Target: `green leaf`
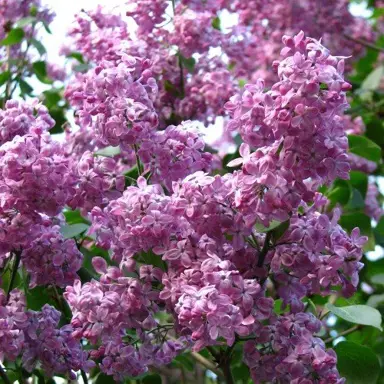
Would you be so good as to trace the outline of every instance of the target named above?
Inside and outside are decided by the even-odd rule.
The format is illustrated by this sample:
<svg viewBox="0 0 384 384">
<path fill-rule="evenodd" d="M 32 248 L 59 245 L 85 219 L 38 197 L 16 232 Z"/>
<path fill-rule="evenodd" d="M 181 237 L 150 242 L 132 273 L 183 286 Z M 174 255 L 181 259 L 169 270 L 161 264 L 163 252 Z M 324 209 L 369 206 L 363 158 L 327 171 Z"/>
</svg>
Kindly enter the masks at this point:
<svg viewBox="0 0 384 384">
<path fill-rule="evenodd" d="M 361 194 L 363 198 L 365 198 L 368 187 L 368 177 L 365 173 L 358 171 L 351 171 L 350 174 L 350 182 L 353 188 L 356 188 Z"/>
<path fill-rule="evenodd" d="M 194 369 L 194 364 L 189 355 L 190 354 L 185 353 L 185 354 L 178 355 L 173 361 L 173 362 L 177 362 L 179 366 L 186 368 L 187 370 L 192 372 Z"/>
<path fill-rule="evenodd" d="M 107 147 L 102 149 L 96 152 L 95 155 L 106 157 L 113 157 L 120 154 L 121 152 L 121 150 L 119 146 L 116 147 L 110 146 Z"/>
<path fill-rule="evenodd" d="M 63 213 L 66 219 L 67 224 L 74 224 L 83 223 L 89 225 L 90 225 L 90 222 L 84 218 L 81 214 L 79 210 L 74 210 L 76 211 L 71 210 L 67 210 L 63 212 Z"/>
<path fill-rule="evenodd" d="M 160 384 L 162 383 L 162 379 L 161 379 L 160 375 L 156 374 L 151 374 L 147 375 L 140 381 L 144 384 Z"/>
<path fill-rule="evenodd" d="M 31 38 L 30 42 L 36 49 L 41 56 L 47 53 L 46 49 L 42 43 L 34 38 Z"/>
<path fill-rule="evenodd" d="M 21 42 L 25 35 L 23 29 L 19 28 L 14 28 L 16 29 L 12 29 L 8 34 L 0 43 L 0 45 L 7 46 L 9 46 L 17 44 Z"/>
<path fill-rule="evenodd" d="M 275 229 L 281 225 L 282 224 L 284 224 L 281 222 L 276 220 L 272 220 L 269 226 L 270 227 L 265 227 L 264 225 L 260 223 L 256 223 L 255 225 L 255 229 L 259 232 L 262 233 L 266 233 L 271 231 Z"/>
<path fill-rule="evenodd" d="M 382 246 L 384 246 L 384 216 L 382 216 L 374 229 L 374 232 L 376 243 Z"/>
<path fill-rule="evenodd" d="M 74 66 L 73 69 L 76 72 L 86 72 L 92 67 L 89 64 L 85 63 L 81 63 L 79 64 Z"/>
<path fill-rule="evenodd" d="M 280 238 L 284 236 L 285 233 L 289 227 L 290 223 L 290 220 L 286 220 L 288 221 L 283 222 L 275 228 L 272 232 L 272 239 L 275 244 Z"/>
<path fill-rule="evenodd" d="M 383 121 L 379 118 L 375 116 L 375 117 L 369 119 L 366 123 L 366 134 L 365 132 L 366 137 L 367 137 L 378 145 L 384 148 L 384 125 Z"/>
<path fill-rule="evenodd" d="M 195 67 L 196 61 L 193 57 L 187 58 L 183 56 L 183 55 L 179 53 L 179 59 L 181 63 L 188 71 L 188 72 L 193 73 Z"/>
<path fill-rule="evenodd" d="M 38 79 L 43 83 L 46 84 L 52 84 L 53 82 L 52 80 L 48 78 L 47 74 L 46 63 L 43 61 L 38 61 L 34 63 L 33 63 L 32 67 L 33 71 Z"/>
<path fill-rule="evenodd" d="M 218 16 L 216 17 L 212 20 L 212 27 L 217 30 L 221 31 L 221 21 L 219 17 Z"/>
<path fill-rule="evenodd" d="M 349 210 L 354 210 L 363 209 L 365 206 L 365 202 L 360 192 L 360 191 L 355 188 L 353 188 L 351 197 L 346 207 Z"/>
<path fill-rule="evenodd" d="M 366 137 L 362 136 L 354 135 L 348 135 L 349 145 L 349 150 L 353 153 L 372 161 L 376 162 L 380 161 L 381 157 L 381 148 L 375 143 Z"/>
<path fill-rule="evenodd" d="M 10 71 L 6 71 L 1 73 L 0 74 L 0 86 L 1 86 L 6 83 L 10 78 L 11 80 L 11 73 Z"/>
<path fill-rule="evenodd" d="M 26 290 L 26 296 L 27 308 L 32 310 L 39 311 L 40 311 L 45 304 L 49 304 L 53 306 L 54 306 L 55 302 L 52 297 L 48 292 L 47 288 L 40 286 L 34 287 L 36 288 Z"/>
<path fill-rule="evenodd" d="M 80 279 L 84 284 L 84 282 L 88 282 L 95 278 L 95 275 L 85 268 L 83 267 L 77 272 Z"/>
<path fill-rule="evenodd" d="M 285 312 L 285 311 L 286 310 L 282 309 L 283 303 L 282 299 L 277 299 L 274 301 L 274 305 L 273 312 L 278 315 L 279 315 Z"/>
<path fill-rule="evenodd" d="M 89 225 L 82 223 L 76 223 L 78 224 L 69 225 L 65 225 L 60 228 L 60 230 L 64 238 L 69 239 L 69 238 L 73 238 L 82 234 L 88 230 L 89 229 Z"/>
<path fill-rule="evenodd" d="M 84 58 L 83 57 L 81 53 L 79 52 L 72 52 L 65 57 L 70 58 L 72 58 L 76 59 L 79 63 L 84 64 L 85 64 Z"/>
<path fill-rule="evenodd" d="M 369 17 L 375 19 L 377 18 L 381 18 L 379 17 L 384 16 L 384 8 L 378 8 L 374 9 L 371 17 Z"/>
<path fill-rule="evenodd" d="M 381 315 L 379 311 L 367 305 L 356 305 L 341 307 L 337 307 L 329 303 L 327 303 L 325 307 L 334 314 L 339 317 L 349 322 L 357 324 L 372 326 L 382 331 L 381 324 L 382 320 Z"/>
<path fill-rule="evenodd" d="M 374 308 L 377 308 L 380 304 L 384 302 L 384 294 L 378 294 L 376 295 L 371 295 L 368 300 L 366 304 Z"/>
<path fill-rule="evenodd" d="M 242 364 L 233 368 L 233 375 L 236 379 L 236 384 L 244 384 L 253 383 L 253 380 L 251 380 L 248 366 L 244 363 L 242 363 Z"/>
<path fill-rule="evenodd" d="M 18 81 L 21 92 L 24 96 L 24 94 L 31 95 L 33 91 L 33 89 L 25 80 L 21 79 L 18 80 Z"/>
<path fill-rule="evenodd" d="M 12 274 L 10 269 L 9 269 L 1 275 L 1 286 L 7 293 L 10 284 L 11 276 Z M 15 278 L 13 284 L 13 289 L 21 287 L 23 285 L 23 281 L 21 277 L 19 271 L 17 274 L 16 272 Z"/>
<path fill-rule="evenodd" d="M 378 274 L 371 277 L 371 281 L 373 284 L 380 285 L 384 285 L 384 273 L 380 274 Z"/>
<path fill-rule="evenodd" d="M 244 88 L 244 87 L 247 83 L 248 82 L 244 79 L 239 79 L 239 86 L 240 88 Z"/>
<path fill-rule="evenodd" d="M 15 26 L 21 28 L 28 25 L 33 23 L 37 21 L 36 17 L 30 16 L 23 18 L 16 22 Z"/>
<path fill-rule="evenodd" d="M 346 378 L 348 384 L 376 384 L 380 370 L 380 363 L 375 353 L 370 348 L 352 342 L 344 341 L 337 344 L 335 348 L 335 351 L 337 355 L 337 367 L 340 373 L 340 375 Z"/>
<path fill-rule="evenodd" d="M 327 197 L 330 201 L 330 208 L 332 208 L 337 204 L 346 205 L 350 199 L 352 193 L 350 185 L 346 180 L 337 179 L 334 183 L 332 187 L 326 194 Z"/>
<path fill-rule="evenodd" d="M 141 252 L 141 254 L 140 254 L 146 265 L 152 265 L 161 269 L 164 271 L 166 271 L 166 264 L 162 259 L 162 257 L 153 253 L 152 250 L 150 250 L 146 252 Z"/>
<path fill-rule="evenodd" d="M 58 104 L 62 99 L 60 92 L 62 92 L 58 89 L 52 89 L 43 92 L 45 100 L 45 102 L 44 104 L 49 108 L 56 107 Z"/>
<path fill-rule="evenodd" d="M 363 82 L 361 86 L 361 89 L 365 91 L 374 91 L 378 89 L 380 85 L 381 80 L 384 76 L 384 65 L 380 65 L 382 66 L 379 66 L 370 73 Z"/>
<path fill-rule="evenodd" d="M 54 127 L 48 131 L 52 134 L 56 134 L 64 132 L 63 131 L 63 125 L 68 122 L 67 121 L 63 108 L 55 106 L 56 107 L 53 107 L 49 108 L 49 113 L 56 123 Z"/>
<path fill-rule="evenodd" d="M 366 51 L 366 55 L 355 63 L 356 74 L 353 78 L 353 80 L 359 82 L 363 82 L 370 72 L 372 72 L 375 67 L 379 54 L 380 53 L 376 50 L 367 47 Z"/>
<path fill-rule="evenodd" d="M 361 212 L 355 212 L 342 215 L 339 222 L 341 226 L 349 232 L 351 232 L 355 227 L 359 226 L 362 235 L 368 236 L 369 240 L 364 246 L 364 251 L 374 250 L 375 245 L 375 241 L 371 225 L 371 219 L 365 214 Z"/>
<path fill-rule="evenodd" d="M 126 187 L 128 186 L 135 185 L 136 183 L 136 181 L 139 176 L 137 166 L 134 166 L 124 174 L 125 178 L 125 183 Z"/>
<path fill-rule="evenodd" d="M 52 34 L 52 30 L 51 32 L 49 25 L 46 21 L 41 22 L 43 23 L 44 29 L 45 29 L 47 33 Z"/>
<path fill-rule="evenodd" d="M 47 78 L 47 72 L 46 65 L 45 61 L 37 61 L 32 64 L 32 67 L 33 71 L 39 79 L 40 81 L 40 78 L 45 79 Z"/>
<path fill-rule="evenodd" d="M 97 377 L 95 384 L 116 384 L 115 379 L 114 381 L 113 376 L 102 374 L 104 373 L 100 373 Z"/>
</svg>

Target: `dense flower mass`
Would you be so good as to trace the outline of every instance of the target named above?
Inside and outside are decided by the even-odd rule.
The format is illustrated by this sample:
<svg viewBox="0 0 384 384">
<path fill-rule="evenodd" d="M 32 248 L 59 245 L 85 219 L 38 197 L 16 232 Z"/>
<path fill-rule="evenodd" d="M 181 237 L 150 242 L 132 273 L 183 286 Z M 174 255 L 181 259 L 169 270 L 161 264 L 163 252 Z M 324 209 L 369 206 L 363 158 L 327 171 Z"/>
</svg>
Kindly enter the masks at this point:
<svg viewBox="0 0 384 384">
<path fill-rule="evenodd" d="M 320 331 L 322 323 L 311 314 L 303 313 L 270 318 L 270 324 L 259 329 L 256 342 L 264 346 L 260 352 L 255 346 L 255 342 L 248 341 L 244 347 L 245 359 L 251 370 L 252 377 L 255 382 L 271 381 L 277 378 L 295 384 L 324 383 L 340 384 L 345 383 L 345 379 L 340 378 L 336 368 L 336 353 L 332 350 L 327 350 L 323 341 L 314 335 Z"/>
<path fill-rule="evenodd" d="M 333 334 L 316 305 L 324 309 L 324 297 L 348 299 L 357 291 L 369 230 L 348 219 L 351 211 L 378 223 L 383 215 L 377 184 L 368 175 L 380 168 L 375 146 L 366 160 L 363 147 L 356 154 L 348 152 L 348 134 L 357 139 L 367 131 L 362 117 L 344 114 L 349 107 L 347 93 L 353 87 L 345 77 L 351 74 L 350 55 L 359 58 L 365 50 L 354 42 L 362 39 L 369 46 L 376 35 L 372 25 L 351 15 L 346 2 L 323 1 L 129 0 L 124 6 L 124 17 L 101 8 L 79 12 L 69 31 L 70 42 L 60 50 L 73 65 L 74 74 L 67 80 L 68 69 L 28 58 L 29 46 L 34 46 L 42 57 L 46 54 L 36 39 L 36 25 L 48 28 L 53 15 L 36 0 L 22 1 L 0 0 L 1 40 L 14 26 L 25 25 L 19 41 L 0 51 L 6 60 L 0 118 L 0 378 L 14 366 L 23 368 L 22 376 L 39 378 L 61 376 L 71 380 L 110 376 L 117 382 L 163 370 L 184 353 L 178 360 L 193 358 L 205 368 L 233 383 L 230 364 L 236 352 L 242 354 L 241 364 L 255 383 L 341 384 L 346 382 L 337 369 L 337 354 L 330 348 Z M 32 94 L 22 77 L 33 75 L 52 88 L 39 99 L 28 99 Z M 217 130 L 215 143 L 208 145 L 204 134 Z M 11 98 L 17 88 L 26 101 Z M 65 81 L 65 88 L 56 87 L 58 81 Z M 215 362 L 205 358 L 210 352 Z M 316 308 L 310 314 L 309 302 Z M 64 133 L 58 140 L 53 133 Z"/>
<path fill-rule="evenodd" d="M 63 150 L 60 144 L 52 140 L 49 134 L 39 131 L 22 136 L 16 136 L 12 141 L 8 141 L 0 147 L 0 162 L 2 179 L 0 182 L 2 194 L 1 199 L 1 209 L 14 209 L 23 212 L 37 211 L 51 215 L 55 215 L 59 213 L 73 193 L 74 176 L 68 161 L 63 158 Z"/>
</svg>

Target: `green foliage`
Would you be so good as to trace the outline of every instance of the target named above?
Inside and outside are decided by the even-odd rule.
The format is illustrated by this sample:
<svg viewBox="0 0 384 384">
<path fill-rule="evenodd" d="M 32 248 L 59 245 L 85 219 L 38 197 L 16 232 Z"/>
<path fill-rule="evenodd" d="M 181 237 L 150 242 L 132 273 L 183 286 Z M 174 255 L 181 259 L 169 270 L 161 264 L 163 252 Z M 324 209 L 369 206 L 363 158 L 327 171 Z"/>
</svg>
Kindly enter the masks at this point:
<svg viewBox="0 0 384 384">
<path fill-rule="evenodd" d="M 0 45 L 7 46 L 11 46 L 20 43 L 23 39 L 25 34 L 22 28 L 14 28 L 16 29 L 12 29 L 2 41 L 0 41 Z"/>
<path fill-rule="evenodd" d="M 46 64 L 44 61 L 37 61 L 32 64 L 32 69 L 39 81 L 45 84 L 51 84 L 54 82 L 48 77 L 47 73 Z"/>
<path fill-rule="evenodd" d="M 365 305 L 357 305 L 341 307 L 337 307 L 329 303 L 325 307 L 334 314 L 340 318 L 349 322 L 357 324 L 373 326 L 381 330 L 383 329 L 381 327 L 382 319 L 380 312 L 373 308 L 369 306 Z"/>
<path fill-rule="evenodd" d="M 353 135 L 349 135 L 348 137 L 350 149 L 350 153 L 351 152 L 372 161 L 377 162 L 381 159 L 381 148 L 375 143 L 366 137 L 364 136 Z"/>
<path fill-rule="evenodd" d="M 192 57 L 188 58 L 184 57 L 180 52 L 178 55 L 179 56 L 180 64 L 185 68 L 189 71 L 187 72 L 193 73 L 195 68 L 196 60 Z"/>
<path fill-rule="evenodd" d="M 78 224 L 66 225 L 62 226 L 60 230 L 64 237 L 65 238 L 73 238 L 85 233 L 89 228 L 89 225 L 88 225 L 84 223 L 76 223 Z"/>
<path fill-rule="evenodd" d="M 212 27 L 215 29 L 220 31 L 221 29 L 221 21 L 219 17 L 215 17 L 212 21 Z"/>
<path fill-rule="evenodd" d="M 375 353 L 370 348 L 351 342 L 341 342 L 336 345 L 335 349 L 338 359 L 337 366 L 339 371 L 342 376 L 346 377 L 348 384 L 376 384 L 380 371 L 380 363 Z"/>
<path fill-rule="evenodd" d="M 109 157 L 113 157 L 120 154 L 121 152 L 121 151 L 120 147 L 117 147 L 109 146 L 107 147 L 102 149 L 96 152 L 95 155 L 100 156 Z"/>
</svg>

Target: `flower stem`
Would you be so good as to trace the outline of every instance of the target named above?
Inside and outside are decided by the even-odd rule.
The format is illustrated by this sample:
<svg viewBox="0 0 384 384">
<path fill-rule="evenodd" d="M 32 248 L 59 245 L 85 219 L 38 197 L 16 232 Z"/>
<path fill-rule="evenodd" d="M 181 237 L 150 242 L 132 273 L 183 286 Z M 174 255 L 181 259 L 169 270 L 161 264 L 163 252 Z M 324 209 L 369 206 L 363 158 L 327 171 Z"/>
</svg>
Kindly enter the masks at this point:
<svg viewBox="0 0 384 384">
<path fill-rule="evenodd" d="M 21 258 L 21 251 L 15 251 L 14 254 L 15 257 L 13 266 L 12 268 L 11 277 L 7 293 L 7 302 L 9 301 L 10 295 L 13 288 L 18 270 Z"/>
<path fill-rule="evenodd" d="M 142 166 L 139 158 L 138 152 L 138 148 L 136 144 L 134 144 L 134 148 L 135 152 L 136 162 L 139 176 L 141 176 L 143 172 Z"/>
<path fill-rule="evenodd" d="M 340 337 L 345 336 L 352 333 L 361 328 L 361 326 L 360 325 L 356 325 L 344 331 L 339 333 L 337 336 L 328 338 L 329 339 L 324 340 L 325 345 L 326 344 L 330 343 Z"/>
<path fill-rule="evenodd" d="M 364 46 L 380 52 L 384 52 L 384 48 L 382 48 L 369 42 L 359 38 L 355 38 L 346 34 L 343 34 L 344 37 L 349 40 Z"/>
<path fill-rule="evenodd" d="M 220 352 L 216 352 L 213 347 L 208 346 L 206 347 L 207 349 L 211 354 L 214 358 L 218 366 L 221 370 L 223 373 L 225 380 L 226 384 L 234 384 L 234 381 L 231 370 L 231 357 L 233 349 L 235 345 L 234 343 L 231 347 L 229 347 L 225 350 L 221 350 Z"/>
<path fill-rule="evenodd" d="M 88 384 L 88 379 L 85 371 L 83 370 L 81 370 L 81 376 L 83 380 L 84 384 Z"/>
</svg>

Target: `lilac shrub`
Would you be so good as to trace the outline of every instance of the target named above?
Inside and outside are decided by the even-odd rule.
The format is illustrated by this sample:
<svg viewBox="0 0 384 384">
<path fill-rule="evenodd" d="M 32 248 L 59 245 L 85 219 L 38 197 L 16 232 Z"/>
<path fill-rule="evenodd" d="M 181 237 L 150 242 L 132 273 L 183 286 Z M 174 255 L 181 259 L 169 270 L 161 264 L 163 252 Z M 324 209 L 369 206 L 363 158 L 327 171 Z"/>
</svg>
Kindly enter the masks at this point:
<svg viewBox="0 0 384 384">
<path fill-rule="evenodd" d="M 0 1 L 0 20 L 10 27 L 29 16 L 22 39 L 0 53 L 3 59 L 23 52 L 24 62 L 6 78 L 0 121 L 0 374 L 4 380 L 12 367 L 23 367 L 21 377 L 60 377 L 71 380 L 110 376 L 118 382 L 171 368 L 176 360 L 189 356 L 232 384 L 231 362 L 237 349 L 242 354 L 242 362 L 254 383 L 339 384 L 347 382 L 338 371 L 336 352 L 330 346 L 328 324 L 316 310 L 309 312 L 309 298 L 349 298 L 357 291 L 368 237 L 365 228 L 345 226 L 345 208 L 332 199 L 338 185 L 355 187 L 351 170 L 366 183 L 362 201 L 367 219 L 381 220 L 378 187 L 366 176 L 379 168 L 377 162 L 349 152 L 348 135 L 362 136 L 366 129 L 362 118 L 344 114 L 350 106 L 347 94 L 351 89 L 349 55 L 362 56 L 365 49 L 347 38 L 373 40 L 375 33 L 368 23 L 351 15 L 345 0 L 336 5 L 328 1 L 275 2 L 210 0 L 152 1 L 130 1 L 124 7 L 127 19 L 101 8 L 79 12 L 68 33 L 70 42 L 60 50 L 70 60 L 78 60 L 71 70 L 28 58 L 31 43 L 44 56 L 37 40 L 36 24 L 47 27 L 53 15 L 36 1 Z M 45 84 L 53 87 L 36 100 L 21 79 L 32 72 Z M 224 134 L 212 145 L 206 144 L 202 126 L 215 130 L 223 120 Z M 221 11 L 239 17 L 233 27 L 221 26 Z M 232 156 L 221 156 L 232 143 L 238 148 Z M 11 97 L 18 88 L 26 100 Z M 54 133 L 58 128 L 65 134 L 58 140 Z M 72 122 L 65 122 L 70 112 L 75 116 Z M 42 293 L 38 305 L 32 300 Z"/>
</svg>

